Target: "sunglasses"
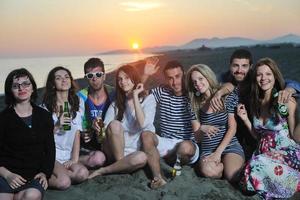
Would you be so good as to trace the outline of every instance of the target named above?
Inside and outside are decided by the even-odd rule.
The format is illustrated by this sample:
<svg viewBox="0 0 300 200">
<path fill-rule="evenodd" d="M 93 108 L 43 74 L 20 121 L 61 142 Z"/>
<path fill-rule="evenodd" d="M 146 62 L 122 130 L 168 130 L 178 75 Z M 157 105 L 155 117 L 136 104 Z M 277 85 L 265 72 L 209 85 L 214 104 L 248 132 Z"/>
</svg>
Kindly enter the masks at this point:
<svg viewBox="0 0 300 200">
<path fill-rule="evenodd" d="M 22 87 L 21 86 L 23 87 L 21 88 L 28 88 L 31 84 L 31 82 L 29 81 L 24 81 L 26 82 L 18 83 L 14 83 L 13 82 L 12 87 L 13 90 L 17 90 Z"/>
<path fill-rule="evenodd" d="M 91 79 L 95 77 L 99 78 L 103 76 L 104 74 L 104 72 L 95 72 L 93 73 L 89 72 L 91 73 L 86 73 L 85 76 L 86 78 Z"/>
</svg>

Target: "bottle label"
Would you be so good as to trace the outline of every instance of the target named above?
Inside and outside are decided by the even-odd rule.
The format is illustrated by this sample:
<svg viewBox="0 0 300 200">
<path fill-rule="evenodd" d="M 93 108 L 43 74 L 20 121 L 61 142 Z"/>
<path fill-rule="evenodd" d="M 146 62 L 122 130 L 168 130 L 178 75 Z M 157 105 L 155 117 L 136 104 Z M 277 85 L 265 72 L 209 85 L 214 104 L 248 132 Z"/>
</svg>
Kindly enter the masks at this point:
<svg viewBox="0 0 300 200">
<path fill-rule="evenodd" d="M 177 155 L 177 158 L 173 168 L 174 168 L 176 172 L 176 176 L 182 175 L 181 174 L 182 166 L 181 165 L 181 161 L 179 155 Z"/>
<path fill-rule="evenodd" d="M 288 116 L 288 109 L 286 105 L 284 104 L 278 104 L 278 107 L 277 108 L 279 113 L 283 116 Z"/>
<path fill-rule="evenodd" d="M 287 117 L 288 115 L 288 107 L 284 104 L 277 103 L 275 107 L 278 113 L 282 116 Z M 273 89 L 272 94 L 273 92 L 273 97 L 276 98 L 280 95 L 279 94 L 276 90 Z"/>
</svg>

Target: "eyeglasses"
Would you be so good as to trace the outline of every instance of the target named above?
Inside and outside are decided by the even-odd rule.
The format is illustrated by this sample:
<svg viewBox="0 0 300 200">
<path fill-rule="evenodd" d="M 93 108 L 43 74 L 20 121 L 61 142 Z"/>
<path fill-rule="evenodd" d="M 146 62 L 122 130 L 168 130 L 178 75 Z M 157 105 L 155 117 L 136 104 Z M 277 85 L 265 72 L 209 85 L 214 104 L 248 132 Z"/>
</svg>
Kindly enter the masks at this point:
<svg viewBox="0 0 300 200">
<path fill-rule="evenodd" d="M 86 78 L 91 79 L 95 77 L 99 78 L 103 76 L 104 74 L 104 72 L 93 72 L 95 73 L 89 72 L 91 73 L 86 73 L 85 76 Z"/>
<path fill-rule="evenodd" d="M 17 90 L 22 87 L 21 86 L 23 87 L 21 88 L 28 88 L 31 84 L 31 82 L 29 81 L 25 81 L 21 83 L 14 83 L 13 82 L 12 87 L 13 90 Z"/>
</svg>

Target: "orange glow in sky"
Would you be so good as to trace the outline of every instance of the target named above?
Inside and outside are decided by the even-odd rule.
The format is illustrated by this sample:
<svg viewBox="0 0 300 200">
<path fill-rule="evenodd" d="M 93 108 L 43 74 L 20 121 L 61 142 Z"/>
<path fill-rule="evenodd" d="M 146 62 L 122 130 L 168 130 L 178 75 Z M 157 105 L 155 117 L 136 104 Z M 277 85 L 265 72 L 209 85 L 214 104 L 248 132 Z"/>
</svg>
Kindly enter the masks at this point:
<svg viewBox="0 0 300 200">
<path fill-rule="evenodd" d="M 132 43 L 132 49 L 136 50 L 139 49 L 140 46 L 139 45 L 136 41 L 135 43 Z"/>
<path fill-rule="evenodd" d="M 128 49 L 130 44 L 131 48 L 141 48 L 142 41 L 142 48 L 169 45 L 181 45 L 197 38 L 228 37 L 236 36 L 257 39 L 271 39 L 275 37 L 291 33 L 300 35 L 300 28 L 299 24 L 300 14 L 300 0 L 288 0 L 284 1 L 278 0 L 269 1 L 255 0 L 228 0 L 224 1 L 198 0 L 191 0 L 187 1 L 177 0 L 168 1 L 164 0 L 113 0 L 109 1 L 103 0 L 96 0 L 76 1 L 72 0 L 56 1 L 44 1 L 28 0 L 24 1 L 14 0 L 1 0 L 0 7 L 0 56 L 57 55 L 80 55 L 95 54 L 100 52 L 118 49 Z M 132 38 L 139 41 L 134 47 Z"/>
</svg>

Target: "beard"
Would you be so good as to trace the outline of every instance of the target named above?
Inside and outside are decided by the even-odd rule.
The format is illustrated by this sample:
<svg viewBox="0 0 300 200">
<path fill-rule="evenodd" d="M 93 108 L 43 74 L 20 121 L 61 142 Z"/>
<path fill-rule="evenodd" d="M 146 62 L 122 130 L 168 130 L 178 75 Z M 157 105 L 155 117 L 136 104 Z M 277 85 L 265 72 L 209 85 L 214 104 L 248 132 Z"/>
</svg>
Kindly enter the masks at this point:
<svg viewBox="0 0 300 200">
<path fill-rule="evenodd" d="M 90 84 L 90 86 L 94 91 L 98 91 L 102 89 L 104 85 L 105 84 L 102 83 L 98 84 Z"/>
</svg>

